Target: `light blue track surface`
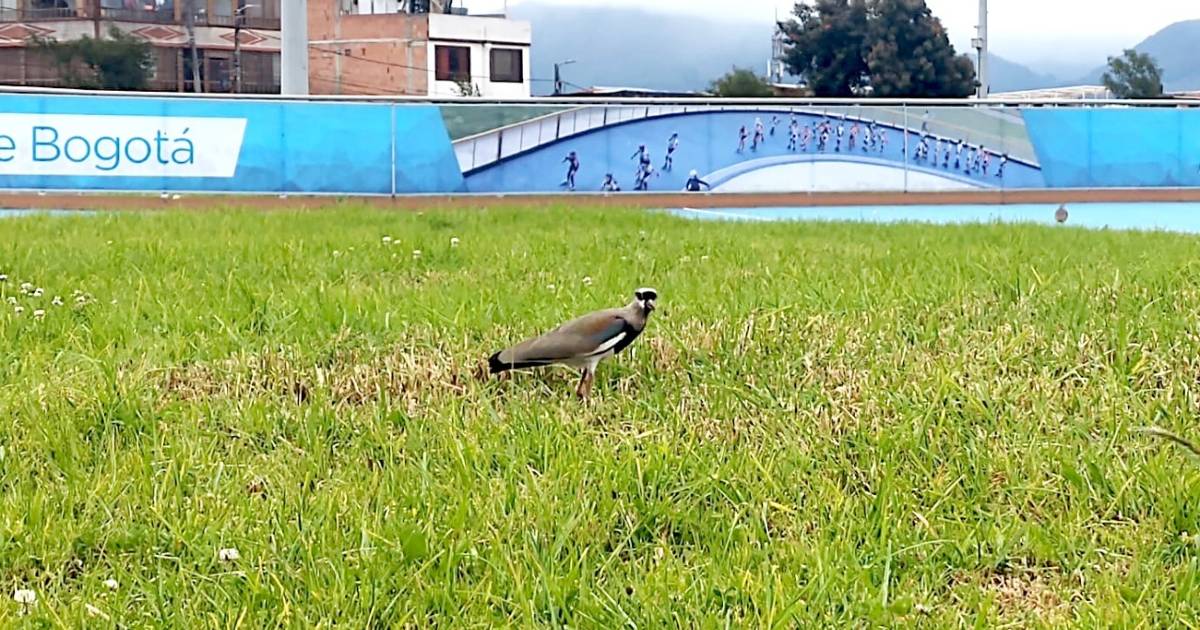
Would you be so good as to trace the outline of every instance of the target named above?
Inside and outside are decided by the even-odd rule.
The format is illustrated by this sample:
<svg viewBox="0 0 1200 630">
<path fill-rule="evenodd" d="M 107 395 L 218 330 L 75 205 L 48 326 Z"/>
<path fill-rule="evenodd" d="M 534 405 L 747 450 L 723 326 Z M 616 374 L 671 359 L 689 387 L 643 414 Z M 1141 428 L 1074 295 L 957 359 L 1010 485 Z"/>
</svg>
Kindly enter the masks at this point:
<svg viewBox="0 0 1200 630">
<path fill-rule="evenodd" d="M 1056 224 L 1054 216 L 1058 204 L 1021 204 L 1017 205 L 940 205 L 821 207 L 769 207 L 759 208 L 675 209 L 668 212 L 684 217 L 711 220 L 770 221 L 859 221 L 885 223 L 918 222 L 939 224 L 990 223 L 998 222 L 1015 223 Z M 1160 203 L 1106 203 L 1068 204 L 1069 217 L 1065 226 L 1130 230 L 1160 230 L 1200 234 L 1200 203 Z"/>
</svg>

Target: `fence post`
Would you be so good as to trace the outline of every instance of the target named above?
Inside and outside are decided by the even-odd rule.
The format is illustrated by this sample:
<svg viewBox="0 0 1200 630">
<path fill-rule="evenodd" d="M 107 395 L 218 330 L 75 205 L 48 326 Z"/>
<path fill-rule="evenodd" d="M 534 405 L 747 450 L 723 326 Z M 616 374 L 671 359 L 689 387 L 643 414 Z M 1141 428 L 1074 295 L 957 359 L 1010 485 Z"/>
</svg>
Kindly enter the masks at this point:
<svg viewBox="0 0 1200 630">
<path fill-rule="evenodd" d="M 909 139 L 909 123 L 907 102 L 902 105 L 902 132 L 904 140 L 903 153 L 903 192 L 907 194 L 909 192 L 908 179 Z"/>
<path fill-rule="evenodd" d="M 396 144 L 397 140 L 396 125 L 397 107 L 400 106 L 396 103 L 391 103 L 389 108 L 390 112 L 390 151 L 391 151 L 390 164 L 391 197 L 395 199 L 397 191 L 397 149 Z"/>
</svg>

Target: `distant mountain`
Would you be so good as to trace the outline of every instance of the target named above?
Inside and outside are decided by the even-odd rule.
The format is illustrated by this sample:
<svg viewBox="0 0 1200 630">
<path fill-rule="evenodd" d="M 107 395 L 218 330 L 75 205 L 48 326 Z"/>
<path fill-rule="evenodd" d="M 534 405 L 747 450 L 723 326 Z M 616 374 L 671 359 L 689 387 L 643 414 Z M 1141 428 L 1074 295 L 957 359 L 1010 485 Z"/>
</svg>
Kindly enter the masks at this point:
<svg viewBox="0 0 1200 630">
<path fill-rule="evenodd" d="M 678 91 L 706 89 L 711 81 L 736 66 L 752 68 L 761 74 L 765 72 L 771 49 L 772 24 L 729 21 L 716 22 L 701 18 L 614 7 L 568 6 L 521 2 L 510 9 L 511 18 L 531 21 L 533 32 L 531 63 L 534 94 L 552 93 L 553 63 L 573 59 L 576 63 L 562 67 L 562 77 L 568 90 L 597 85 L 647 88 Z"/>
<path fill-rule="evenodd" d="M 1136 51 L 1150 54 L 1164 70 L 1164 86 L 1167 91 L 1200 90 L 1200 64 L 1197 64 L 1196 47 L 1200 39 L 1200 20 L 1190 20 L 1171 24 L 1135 46 Z M 1101 66 L 1084 77 L 1079 83 L 1099 84 L 1107 66 Z M 1120 55 L 1120 51 L 1113 51 L 1114 56 Z"/>
<path fill-rule="evenodd" d="M 1070 84 L 1049 74 L 1039 73 L 1024 65 L 1005 59 L 994 54 L 989 54 L 989 75 L 990 91 L 994 93 L 1058 87 Z"/>
<path fill-rule="evenodd" d="M 576 63 L 562 67 L 562 75 L 568 90 L 591 86 L 634 87 L 664 90 L 705 90 L 712 80 L 736 66 L 749 67 L 763 73 L 770 54 L 771 23 L 720 21 L 619 7 L 568 6 L 533 3 L 515 4 L 509 12 L 513 18 L 531 21 L 533 40 L 531 63 L 535 95 L 552 93 L 553 63 L 574 59 Z M 1067 82 L 992 54 L 990 67 L 992 91 L 999 92 L 1061 86 Z"/>
</svg>

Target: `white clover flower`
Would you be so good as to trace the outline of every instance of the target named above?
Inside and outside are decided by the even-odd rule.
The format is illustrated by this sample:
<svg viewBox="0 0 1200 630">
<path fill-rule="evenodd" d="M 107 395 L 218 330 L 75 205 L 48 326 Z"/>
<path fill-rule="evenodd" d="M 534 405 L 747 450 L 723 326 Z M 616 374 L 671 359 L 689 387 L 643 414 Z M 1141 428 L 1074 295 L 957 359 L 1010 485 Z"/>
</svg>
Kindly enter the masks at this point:
<svg viewBox="0 0 1200 630">
<path fill-rule="evenodd" d="M 13 305 L 17 304 L 17 300 L 15 296 L 10 296 L 7 298 L 7 302 L 11 305 Z"/>
<path fill-rule="evenodd" d="M 240 557 L 239 551 L 235 548 L 223 548 L 218 551 L 218 556 L 221 561 L 228 562 L 232 562 L 237 561 Z"/>
<path fill-rule="evenodd" d="M 24 311 L 24 307 L 19 305 L 18 305 L 14 307 L 14 312 L 16 315 L 20 315 Z"/>
<path fill-rule="evenodd" d="M 551 291 L 555 291 L 556 289 L 556 285 L 554 284 L 548 284 L 547 286 L 547 290 Z"/>
<path fill-rule="evenodd" d="M 86 302 L 88 298 L 84 295 L 78 295 L 75 299 L 76 304 L 82 304 Z"/>
<path fill-rule="evenodd" d="M 333 252 L 333 256 L 336 257 L 340 257 L 342 253 L 340 250 L 334 250 Z"/>
<path fill-rule="evenodd" d="M 37 309 L 33 311 L 33 315 L 36 319 L 40 319 L 44 318 L 45 314 L 45 310 L 43 309 Z"/>
<path fill-rule="evenodd" d="M 392 242 L 392 240 L 393 240 L 391 236 L 386 236 L 386 235 L 382 237 L 382 241 L 384 244 L 388 244 Z"/>
<path fill-rule="evenodd" d="M 59 296 L 54 296 L 51 302 L 54 306 L 61 306 L 63 305 L 63 301 L 61 297 Z"/>
<path fill-rule="evenodd" d="M 450 240 L 450 245 L 452 248 L 458 246 L 461 240 L 457 237 L 452 237 Z"/>
<path fill-rule="evenodd" d="M 30 605 L 36 602 L 37 598 L 36 592 L 31 589 L 15 589 L 12 596 L 15 601 L 24 605 Z"/>
<path fill-rule="evenodd" d="M 109 620 L 110 616 L 97 607 L 89 603 L 85 605 L 85 610 L 89 616 L 95 617 L 99 617 L 105 620 Z"/>
<path fill-rule="evenodd" d="M 413 259 L 418 259 L 422 256 L 422 252 L 418 249 L 419 250 L 413 250 L 412 255 Z"/>
<path fill-rule="evenodd" d="M 5 282 L 9 279 L 7 274 L 0 273 L 0 282 Z"/>
<path fill-rule="evenodd" d="M 585 276 L 582 281 L 585 286 L 591 286 L 592 282 L 593 282 L 590 276 Z"/>
<path fill-rule="evenodd" d="M 44 292 L 43 288 L 39 287 L 34 290 L 33 295 L 35 297 L 40 297 L 42 296 Z"/>
<path fill-rule="evenodd" d="M 702 255 L 700 259 L 703 263 L 704 262 L 709 260 L 709 256 L 707 255 Z"/>
<path fill-rule="evenodd" d="M 104 586 L 110 590 L 116 590 L 120 587 L 118 581 L 112 578 L 109 578 L 103 581 Z"/>
</svg>

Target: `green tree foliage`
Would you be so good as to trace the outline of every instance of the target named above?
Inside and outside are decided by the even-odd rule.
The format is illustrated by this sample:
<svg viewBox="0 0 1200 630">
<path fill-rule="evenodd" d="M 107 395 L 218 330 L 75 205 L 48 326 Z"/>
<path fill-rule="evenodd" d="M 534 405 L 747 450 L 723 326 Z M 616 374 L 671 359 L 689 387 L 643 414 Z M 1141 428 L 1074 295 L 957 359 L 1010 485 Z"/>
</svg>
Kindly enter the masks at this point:
<svg viewBox="0 0 1200 630">
<path fill-rule="evenodd" d="M 1104 73 L 1102 80 L 1106 88 L 1118 98 L 1143 99 L 1160 97 L 1163 93 L 1162 70 L 1153 57 L 1148 54 L 1139 53 L 1132 49 L 1126 49 L 1122 57 L 1108 57 L 1108 70 Z"/>
<path fill-rule="evenodd" d="M 109 29 L 108 38 L 94 38 L 86 36 L 76 40 L 62 42 L 52 39 L 33 37 L 31 45 L 48 56 L 57 64 L 65 86 L 74 88 L 114 90 L 139 90 L 145 88 L 149 79 L 149 71 L 152 66 L 151 46 L 146 40 L 124 33 L 114 26 Z"/>
<path fill-rule="evenodd" d="M 790 72 L 803 77 L 816 96 L 836 96 L 869 95 L 883 97 L 967 97 L 976 90 L 974 66 L 967 55 L 957 55 L 942 26 L 923 0 L 817 0 L 816 4 L 798 4 L 795 10 L 795 20 L 779 24 L 790 41 L 784 60 Z"/>
<path fill-rule="evenodd" d="M 713 81 L 710 86 L 709 91 L 713 94 L 720 97 L 768 97 L 773 95 L 771 88 L 765 79 L 757 75 L 750 69 L 734 67 L 731 71 Z"/>
</svg>

